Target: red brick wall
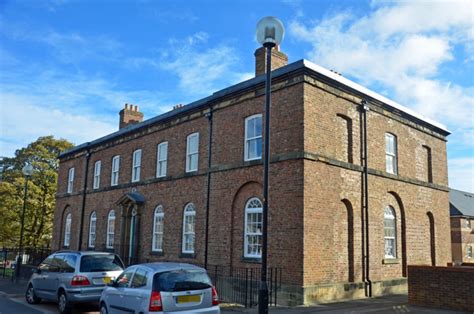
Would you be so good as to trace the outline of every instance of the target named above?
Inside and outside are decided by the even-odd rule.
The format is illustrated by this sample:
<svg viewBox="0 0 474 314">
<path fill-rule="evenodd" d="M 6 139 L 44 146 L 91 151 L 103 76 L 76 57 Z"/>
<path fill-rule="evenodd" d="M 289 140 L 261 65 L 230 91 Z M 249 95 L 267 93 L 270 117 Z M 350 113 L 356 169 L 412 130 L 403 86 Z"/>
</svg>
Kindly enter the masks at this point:
<svg viewBox="0 0 474 314">
<path fill-rule="evenodd" d="M 299 74 L 275 80 L 272 97 L 271 138 L 272 163 L 270 169 L 269 230 L 269 265 L 284 268 L 284 282 L 301 286 L 348 281 L 360 282 L 362 278 L 361 237 L 361 198 L 360 123 L 357 97 L 332 89 L 321 83 L 316 87 L 308 77 Z M 208 109 L 204 108 L 116 140 L 93 149 L 90 161 L 87 199 L 85 209 L 82 247 L 86 249 L 91 211 L 97 211 L 97 244 L 104 244 L 108 210 L 115 209 L 117 213 L 115 243 L 120 244 L 120 199 L 134 188 L 145 197 L 145 203 L 140 208 L 139 258 L 151 260 L 178 260 L 203 264 L 204 254 L 208 120 L 205 115 Z M 422 131 L 399 121 L 387 113 L 375 110 L 368 112 L 369 158 L 370 273 L 372 280 L 387 280 L 406 276 L 406 264 L 431 264 L 430 229 L 427 213 L 432 212 L 435 222 L 435 253 L 437 265 L 444 265 L 451 260 L 449 233 L 448 196 L 444 186 L 447 182 L 445 142 L 433 133 Z M 255 88 L 214 103 L 212 172 L 209 225 L 209 264 L 240 266 L 259 266 L 258 262 L 243 258 L 244 205 L 250 197 L 260 197 L 263 172 L 260 161 L 244 162 L 244 122 L 246 117 L 263 111 L 263 84 Z M 60 248 L 66 207 L 73 213 L 71 248 L 77 248 L 85 156 L 80 152 L 76 156 L 62 158 L 60 166 L 58 195 L 55 215 L 54 248 Z M 190 201 L 196 206 L 196 257 L 180 259 L 183 208 Z M 384 260 L 383 209 L 390 204 L 397 213 L 397 259 L 389 264 Z M 399 137 L 399 177 L 385 174 L 385 152 L 384 133 L 390 131 Z M 165 214 L 163 255 L 151 254 L 151 243 L 153 209 L 162 204 Z M 185 174 L 186 136 L 199 131 L 199 173 Z M 158 143 L 168 140 L 168 177 L 156 180 L 156 150 Z M 423 144 L 432 148 L 434 184 L 428 184 L 422 153 L 417 167 L 412 159 Z M 130 184 L 132 153 L 138 148 L 142 149 L 141 182 Z M 119 186 L 110 188 L 111 161 L 114 155 L 121 155 Z M 102 161 L 100 190 L 92 191 L 93 166 L 96 160 Z M 66 194 L 67 172 L 72 165 L 76 168 L 75 188 L 71 195 Z M 348 135 L 347 124 L 340 114 L 350 119 L 352 126 L 352 149 L 353 163 L 348 163 Z M 302 83 L 304 78 L 312 84 Z"/>
<path fill-rule="evenodd" d="M 419 306 L 465 311 L 474 312 L 474 299 L 473 295 L 474 287 L 474 268 L 470 267 L 437 267 L 415 266 L 408 266 L 408 296 L 409 304 Z"/>
</svg>

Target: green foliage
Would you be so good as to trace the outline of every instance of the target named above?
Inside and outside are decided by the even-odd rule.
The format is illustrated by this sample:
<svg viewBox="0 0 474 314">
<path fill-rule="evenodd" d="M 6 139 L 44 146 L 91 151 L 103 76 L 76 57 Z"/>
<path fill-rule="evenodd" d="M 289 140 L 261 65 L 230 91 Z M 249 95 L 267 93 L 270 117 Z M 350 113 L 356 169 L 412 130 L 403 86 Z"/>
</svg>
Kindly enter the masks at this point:
<svg viewBox="0 0 474 314">
<path fill-rule="evenodd" d="M 61 152 L 72 147 L 73 144 L 63 139 L 56 140 L 52 135 L 39 138 L 25 148 L 17 150 L 14 158 L 4 158 L 0 163 L 3 170 L 0 182 L 0 246 L 19 246 L 19 241 L 25 182 L 25 177 L 22 173 L 22 169 L 26 162 L 33 164 L 34 172 L 27 182 L 28 188 L 25 215 L 23 245 L 31 247 L 45 246 L 50 244 L 51 240 L 53 220 L 59 163 L 58 157 Z"/>
</svg>

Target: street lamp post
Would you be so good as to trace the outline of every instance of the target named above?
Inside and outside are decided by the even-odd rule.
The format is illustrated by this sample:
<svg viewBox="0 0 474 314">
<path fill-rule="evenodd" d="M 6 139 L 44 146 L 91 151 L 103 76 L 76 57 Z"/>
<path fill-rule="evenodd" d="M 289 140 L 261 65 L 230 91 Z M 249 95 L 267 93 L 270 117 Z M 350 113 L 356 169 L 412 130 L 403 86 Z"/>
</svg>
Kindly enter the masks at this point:
<svg viewBox="0 0 474 314">
<path fill-rule="evenodd" d="M 270 143 L 270 117 L 271 95 L 271 49 L 280 44 L 284 35 L 284 27 L 281 21 L 275 17 L 266 17 L 258 21 L 256 33 L 257 40 L 266 50 L 266 70 L 265 93 L 265 119 L 264 142 L 264 152 L 263 161 L 264 167 L 263 194 L 262 249 L 261 279 L 259 289 L 259 314 L 264 314 L 268 313 L 269 294 L 267 280 L 267 232 L 268 212 L 269 180 Z"/>
<path fill-rule="evenodd" d="M 32 174 L 33 172 L 33 167 L 30 163 L 26 163 L 24 167 L 22 169 L 22 173 L 24 174 L 25 178 L 24 193 L 23 202 L 23 206 L 21 220 L 20 241 L 19 245 L 19 249 L 16 266 L 16 278 L 18 279 L 20 275 L 20 271 L 21 265 L 23 258 L 23 243 L 24 223 L 25 213 L 27 197 L 28 187 L 28 180 Z"/>
</svg>

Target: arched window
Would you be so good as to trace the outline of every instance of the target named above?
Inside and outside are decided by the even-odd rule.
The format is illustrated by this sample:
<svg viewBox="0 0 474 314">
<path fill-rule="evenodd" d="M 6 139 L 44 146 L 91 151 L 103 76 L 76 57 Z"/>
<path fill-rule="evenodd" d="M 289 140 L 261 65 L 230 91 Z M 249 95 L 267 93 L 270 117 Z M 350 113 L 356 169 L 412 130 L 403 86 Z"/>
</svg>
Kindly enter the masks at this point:
<svg viewBox="0 0 474 314">
<path fill-rule="evenodd" d="M 71 231 L 72 217 L 71 213 L 68 213 L 66 217 L 65 224 L 64 241 L 64 245 L 65 247 L 69 247 L 70 245 Z"/>
<path fill-rule="evenodd" d="M 262 202 L 257 198 L 252 198 L 246 203 L 245 212 L 244 249 L 244 257 L 257 258 L 261 258 L 262 250 L 262 239 L 263 217 L 263 209 Z"/>
<path fill-rule="evenodd" d="M 196 211 L 194 205 L 190 203 L 185 206 L 183 218 L 183 222 L 182 253 L 194 253 L 195 247 L 195 221 Z"/>
<path fill-rule="evenodd" d="M 164 215 L 163 206 L 160 205 L 155 208 L 154 215 L 153 231 L 152 244 L 152 251 L 162 252 L 163 250 L 163 231 Z"/>
<path fill-rule="evenodd" d="M 96 220 L 97 220 L 96 216 L 96 212 L 95 211 L 90 215 L 89 232 L 89 241 L 88 246 L 89 248 L 93 248 L 95 247 L 96 231 Z"/>
<path fill-rule="evenodd" d="M 395 211 L 392 206 L 387 206 L 384 211 L 384 236 L 385 258 L 396 258 L 396 222 Z"/>
<path fill-rule="evenodd" d="M 111 210 L 108 216 L 107 229 L 106 248 L 113 248 L 114 243 L 115 223 L 115 211 L 113 210 Z"/>
</svg>

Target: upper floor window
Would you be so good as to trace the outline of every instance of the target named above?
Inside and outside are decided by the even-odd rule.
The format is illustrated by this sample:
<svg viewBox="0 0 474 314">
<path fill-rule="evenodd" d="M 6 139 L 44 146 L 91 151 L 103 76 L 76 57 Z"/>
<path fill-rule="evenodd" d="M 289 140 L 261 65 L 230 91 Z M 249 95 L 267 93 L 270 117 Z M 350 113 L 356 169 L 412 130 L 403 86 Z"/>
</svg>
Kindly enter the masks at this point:
<svg viewBox="0 0 474 314">
<path fill-rule="evenodd" d="M 384 236 L 385 258 L 396 258 L 396 228 L 395 211 L 391 206 L 387 206 L 384 211 Z"/>
<path fill-rule="evenodd" d="M 120 156 L 116 155 L 118 156 L 114 156 L 112 160 L 111 181 L 111 186 L 115 186 L 118 185 L 119 177 L 120 160 Z"/>
<path fill-rule="evenodd" d="M 71 213 L 68 213 L 66 217 L 65 223 L 64 234 L 64 247 L 69 247 L 70 245 L 71 233 L 72 217 Z"/>
<path fill-rule="evenodd" d="M 394 174 L 398 174 L 397 165 L 397 140 L 395 135 L 388 133 L 385 134 L 386 152 L 386 172 Z"/>
<path fill-rule="evenodd" d="M 74 168 L 70 168 L 69 171 L 68 176 L 67 193 L 72 193 L 73 190 L 74 176 L 75 169 Z"/>
<path fill-rule="evenodd" d="M 161 252 L 163 249 L 163 234 L 164 214 L 163 207 L 160 205 L 155 208 L 154 215 L 153 231 L 152 246 L 152 251 L 157 251 Z"/>
<path fill-rule="evenodd" d="M 466 254 L 468 258 L 472 258 L 473 256 L 473 250 L 472 246 L 468 246 L 467 249 L 467 254 Z"/>
<path fill-rule="evenodd" d="M 244 159 L 245 161 L 258 159 L 262 159 L 262 114 L 256 114 L 245 119 L 245 136 Z"/>
<path fill-rule="evenodd" d="M 195 221 L 196 211 L 194 206 L 191 202 L 185 206 L 183 217 L 183 225 L 182 248 L 182 253 L 194 253 L 195 249 Z"/>
<path fill-rule="evenodd" d="M 466 218 L 465 222 L 466 228 L 472 229 L 471 228 L 471 220 L 468 218 Z"/>
<path fill-rule="evenodd" d="M 261 258 L 262 250 L 262 239 L 263 217 L 263 209 L 262 202 L 257 198 L 252 198 L 246 203 L 245 212 L 245 223 L 244 246 L 244 257 Z"/>
<path fill-rule="evenodd" d="M 198 162 L 199 140 L 199 133 L 194 133 L 189 135 L 188 135 L 187 139 L 186 160 L 186 172 L 198 171 Z"/>
<path fill-rule="evenodd" d="M 156 176 L 159 177 L 165 177 L 167 173 L 167 166 L 168 146 L 168 142 L 163 142 L 158 145 L 157 150 L 157 165 Z"/>
<path fill-rule="evenodd" d="M 433 182 L 432 171 L 432 159 L 431 148 L 425 145 L 423 145 L 423 148 L 425 152 L 426 156 L 425 155 L 426 161 L 426 177 L 428 182 L 431 183 Z"/>
<path fill-rule="evenodd" d="M 96 224 L 97 218 L 95 210 L 91 215 L 90 217 L 89 230 L 89 241 L 88 246 L 89 248 L 93 248 L 95 247 L 96 233 Z"/>
<path fill-rule="evenodd" d="M 136 182 L 140 180 L 141 160 L 141 149 L 138 149 L 133 152 L 132 171 L 132 182 Z"/>
<path fill-rule="evenodd" d="M 93 187 L 94 189 L 98 189 L 100 186 L 100 181 L 101 165 L 101 161 L 96 161 L 94 166 L 94 170 Z"/>
<path fill-rule="evenodd" d="M 107 248 L 113 248 L 114 244 L 115 228 L 115 211 L 113 210 L 111 210 L 108 215 L 107 228 L 106 247 Z"/>
</svg>

